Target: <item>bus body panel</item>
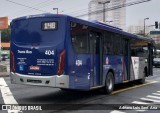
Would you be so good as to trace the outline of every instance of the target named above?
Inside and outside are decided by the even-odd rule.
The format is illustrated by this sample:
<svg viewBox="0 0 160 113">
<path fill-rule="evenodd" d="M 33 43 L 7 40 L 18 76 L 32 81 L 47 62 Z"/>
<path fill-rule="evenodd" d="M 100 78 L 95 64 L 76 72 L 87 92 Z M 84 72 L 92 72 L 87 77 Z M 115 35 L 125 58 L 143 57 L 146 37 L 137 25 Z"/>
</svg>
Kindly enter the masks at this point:
<svg viewBox="0 0 160 113">
<path fill-rule="evenodd" d="M 104 55 L 103 60 L 103 76 L 105 79 L 109 70 L 113 70 L 114 74 L 113 72 L 115 79 L 115 84 L 120 83 L 124 82 L 123 81 L 123 74 L 122 76 L 124 70 L 123 69 L 124 64 L 123 66 L 122 63 L 122 59 L 123 57 L 122 56 L 118 56 Z"/>
<path fill-rule="evenodd" d="M 90 83 L 89 79 L 90 73 L 90 66 L 91 68 L 90 63 L 91 65 L 90 60 L 90 55 L 76 55 L 75 53 L 75 57 L 74 62 L 75 60 L 74 66 L 75 74 L 74 72 L 75 80 L 75 88 L 78 89 L 87 89 L 91 88 L 88 86 L 90 86 L 89 82 Z"/>
<path fill-rule="evenodd" d="M 60 54 L 64 49 L 65 51 L 65 19 L 67 18 L 55 17 L 57 16 L 49 17 L 35 17 L 29 16 L 31 17 L 19 18 L 21 19 L 16 19 L 12 21 L 11 48 L 12 57 L 13 61 L 11 61 L 11 82 L 14 83 L 26 84 L 35 85 L 47 86 L 54 87 L 69 88 L 69 75 L 67 75 L 66 67 L 64 70 L 64 74 L 59 77 L 57 74 L 59 64 L 59 60 Z M 48 25 L 49 22 L 56 22 L 55 29 L 53 30 L 46 30 L 42 28 L 45 21 Z M 14 64 L 15 71 L 14 73 L 12 72 L 13 64 Z M 63 64 L 67 67 L 66 61 L 65 64 Z"/>
<path fill-rule="evenodd" d="M 131 79 L 129 80 L 135 80 L 142 79 L 144 76 L 144 71 L 146 66 L 147 68 L 147 64 L 145 60 L 147 59 L 143 57 L 131 57 L 131 67 L 130 65 L 131 69 L 131 73 L 130 71 L 131 75 Z"/>
<path fill-rule="evenodd" d="M 14 54 L 15 60 L 15 69 L 17 73 L 26 75 L 41 76 L 50 76 L 55 75 L 57 74 L 58 66 L 59 55 L 65 47 L 64 46 L 64 39 L 65 35 L 64 33 L 65 29 L 64 24 L 65 23 L 63 19 L 57 18 L 28 18 L 30 19 L 22 20 L 18 20 L 12 23 L 12 35 L 11 39 L 13 43 L 11 43 L 11 50 Z M 41 27 L 42 27 L 42 22 L 49 22 L 52 21 L 56 21 L 58 25 L 58 26 L 57 30 L 53 31 L 43 31 Z M 49 41 L 54 40 L 51 38 L 55 38 L 53 43 Z M 35 25 L 33 27 L 32 23 L 33 24 Z M 48 41 L 43 41 L 43 40 L 47 40 Z"/>
<path fill-rule="evenodd" d="M 11 72 L 10 74 L 11 78 L 11 83 L 18 84 L 32 85 L 41 86 L 53 87 L 62 88 L 69 88 L 69 82 L 70 84 L 69 80 L 70 82 L 69 78 L 70 79 L 68 75 L 64 75 L 58 76 L 59 75 L 49 76 L 35 76 L 20 74 Z"/>
</svg>

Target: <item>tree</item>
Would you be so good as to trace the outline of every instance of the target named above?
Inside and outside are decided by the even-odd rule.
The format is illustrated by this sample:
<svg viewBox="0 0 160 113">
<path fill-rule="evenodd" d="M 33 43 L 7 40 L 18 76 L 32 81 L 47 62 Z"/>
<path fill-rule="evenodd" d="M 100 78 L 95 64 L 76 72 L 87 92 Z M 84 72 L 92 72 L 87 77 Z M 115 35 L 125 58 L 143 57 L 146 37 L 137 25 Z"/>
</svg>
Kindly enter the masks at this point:
<svg viewBox="0 0 160 113">
<path fill-rule="evenodd" d="M 8 29 L 2 30 L 1 35 L 1 42 L 10 42 L 10 30 L 11 32 L 10 28 L 10 26 Z"/>
</svg>

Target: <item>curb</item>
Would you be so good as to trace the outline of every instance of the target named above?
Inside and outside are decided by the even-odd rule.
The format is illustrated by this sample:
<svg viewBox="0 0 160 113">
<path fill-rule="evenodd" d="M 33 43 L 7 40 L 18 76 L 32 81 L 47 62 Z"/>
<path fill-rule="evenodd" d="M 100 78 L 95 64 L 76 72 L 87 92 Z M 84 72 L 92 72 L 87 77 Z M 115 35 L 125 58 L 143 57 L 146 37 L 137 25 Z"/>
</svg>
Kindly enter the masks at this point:
<svg viewBox="0 0 160 113">
<path fill-rule="evenodd" d="M 11 73 L 7 72 L 0 72 L 0 77 L 9 77 L 9 74 Z"/>
</svg>

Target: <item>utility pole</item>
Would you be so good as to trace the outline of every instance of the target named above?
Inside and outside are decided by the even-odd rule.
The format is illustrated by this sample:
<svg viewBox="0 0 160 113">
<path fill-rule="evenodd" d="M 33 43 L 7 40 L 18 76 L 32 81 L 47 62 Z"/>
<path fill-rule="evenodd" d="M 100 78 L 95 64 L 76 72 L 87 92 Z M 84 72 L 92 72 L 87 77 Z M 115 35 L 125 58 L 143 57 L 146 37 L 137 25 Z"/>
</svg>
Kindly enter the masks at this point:
<svg viewBox="0 0 160 113">
<path fill-rule="evenodd" d="M 53 10 L 57 10 L 57 15 L 58 13 L 58 8 L 53 8 Z"/>
<path fill-rule="evenodd" d="M 98 2 L 98 3 L 103 5 L 103 22 L 105 22 L 105 13 L 106 9 L 105 11 L 105 5 L 111 2 L 109 1 L 105 1 L 107 2 Z"/>
<path fill-rule="evenodd" d="M 144 21 L 144 37 L 145 35 L 145 29 L 146 25 L 145 27 L 145 21 L 149 19 L 150 18 L 145 18 Z"/>
</svg>

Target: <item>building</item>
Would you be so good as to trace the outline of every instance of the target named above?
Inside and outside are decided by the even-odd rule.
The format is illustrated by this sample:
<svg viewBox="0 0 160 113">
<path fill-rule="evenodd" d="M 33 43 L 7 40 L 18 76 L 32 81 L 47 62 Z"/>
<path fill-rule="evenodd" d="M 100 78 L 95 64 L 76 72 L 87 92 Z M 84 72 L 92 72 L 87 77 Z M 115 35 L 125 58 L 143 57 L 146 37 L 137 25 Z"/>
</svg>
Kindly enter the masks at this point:
<svg viewBox="0 0 160 113">
<path fill-rule="evenodd" d="M 144 25 L 139 25 L 141 24 L 137 25 L 132 25 L 127 28 L 127 32 L 135 34 L 144 35 Z M 154 30 L 154 26 L 145 26 L 145 36 L 149 35 L 150 31 Z"/>
<path fill-rule="evenodd" d="M 126 28 L 126 8 L 124 7 L 112 10 L 110 10 L 117 6 L 122 5 L 126 3 L 126 0 L 91 0 L 89 4 L 89 20 L 94 20 L 103 21 L 103 10 L 105 6 L 105 22 L 114 26 L 121 28 L 125 30 Z"/>
<path fill-rule="evenodd" d="M 10 48 L 10 43 L 1 43 L 1 49 L 9 50 Z"/>
</svg>

